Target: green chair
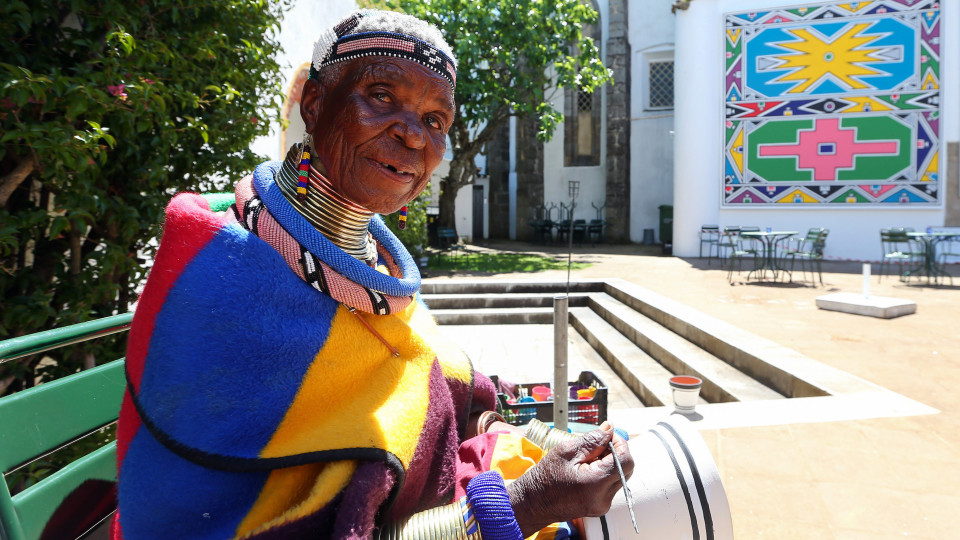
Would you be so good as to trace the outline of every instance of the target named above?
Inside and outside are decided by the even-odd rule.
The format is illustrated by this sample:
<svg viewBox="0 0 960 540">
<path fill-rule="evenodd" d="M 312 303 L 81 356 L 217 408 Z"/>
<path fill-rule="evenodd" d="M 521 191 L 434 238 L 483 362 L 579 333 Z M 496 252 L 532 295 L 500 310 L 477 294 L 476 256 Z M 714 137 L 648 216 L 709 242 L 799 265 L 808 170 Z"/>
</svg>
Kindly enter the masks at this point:
<svg viewBox="0 0 960 540">
<path fill-rule="evenodd" d="M 575 219 L 573 223 L 573 242 L 579 246 L 582 246 L 583 242 L 587 235 L 587 225 L 586 220 L 582 219 Z"/>
<path fill-rule="evenodd" d="M 722 259 L 729 256 L 729 253 L 736 249 L 736 243 L 740 230 L 740 226 L 728 226 L 724 227 L 717 244 L 718 259 Z"/>
<path fill-rule="evenodd" d="M 805 280 L 806 267 L 808 262 L 811 264 L 811 274 L 815 266 L 819 279 L 820 285 L 823 285 L 822 276 L 822 267 L 823 253 L 827 237 L 829 233 L 829 229 L 817 228 L 810 228 L 803 239 L 799 240 L 795 247 L 788 248 L 784 255 L 784 259 L 789 258 L 791 275 L 797 258 L 801 261 L 801 268 L 802 274 Z"/>
<path fill-rule="evenodd" d="M 591 219 L 587 225 L 587 235 L 590 241 L 594 246 L 597 243 L 603 243 L 604 239 L 604 230 L 607 223 L 601 219 Z"/>
<path fill-rule="evenodd" d="M 941 270 L 950 280 L 952 287 L 952 276 L 946 270 L 946 265 L 951 262 L 955 262 L 960 261 L 960 233 L 956 236 L 952 236 L 940 241 L 937 245 L 936 260 Z"/>
<path fill-rule="evenodd" d="M 707 246 L 708 258 L 708 265 L 710 264 L 715 252 L 718 259 L 719 257 L 719 243 L 721 239 L 721 233 L 719 225 L 702 225 L 698 234 L 700 239 L 699 258 L 703 258 L 703 249 L 705 244 Z"/>
<path fill-rule="evenodd" d="M 761 246 L 756 238 L 744 238 L 741 234 L 742 232 L 759 231 L 759 227 L 739 227 L 735 232 L 732 227 L 725 229 L 725 233 L 729 240 L 731 248 L 728 257 L 728 281 L 732 281 L 734 267 L 736 264 L 738 275 L 742 270 L 742 260 L 749 258 L 753 258 L 753 269 L 758 269 L 760 260 L 763 255 Z"/>
<path fill-rule="evenodd" d="M 33 540 L 41 538 L 74 539 L 85 537 L 95 529 L 106 527 L 115 510 L 116 442 L 112 442 L 76 459 L 51 475 L 36 481 L 24 474 L 56 450 L 81 439 L 116 421 L 125 387 L 124 361 L 120 359 L 0 398 L 0 470 L 4 475 L 4 482 L 0 482 L 0 538 L 7 540 Z M 128 313 L 0 342 L 0 363 L 127 330 L 134 314 Z"/>
<path fill-rule="evenodd" d="M 883 253 L 880 270 L 878 274 L 878 284 L 882 279 L 886 265 L 897 264 L 901 281 L 906 281 L 911 274 L 921 269 L 924 261 L 925 252 L 922 244 L 908 236 L 909 230 L 904 228 L 892 228 L 888 229 L 881 229 L 880 234 Z M 905 264 L 909 269 L 904 271 Z"/>
</svg>

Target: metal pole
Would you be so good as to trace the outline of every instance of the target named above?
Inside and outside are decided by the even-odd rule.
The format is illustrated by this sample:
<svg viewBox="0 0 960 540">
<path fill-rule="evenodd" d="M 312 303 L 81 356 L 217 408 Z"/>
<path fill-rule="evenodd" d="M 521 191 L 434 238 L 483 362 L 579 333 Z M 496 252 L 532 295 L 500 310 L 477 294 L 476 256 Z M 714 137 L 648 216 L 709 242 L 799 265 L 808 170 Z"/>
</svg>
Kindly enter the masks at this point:
<svg viewBox="0 0 960 540">
<path fill-rule="evenodd" d="M 570 276 L 572 261 L 572 246 L 573 224 L 573 220 L 575 201 L 571 199 L 571 206 L 569 218 L 569 223 L 568 238 L 569 242 L 568 251 L 568 268 L 566 288 L 566 293 L 569 297 Z"/>
<path fill-rule="evenodd" d="M 568 422 L 568 370 L 567 366 L 568 352 L 568 296 L 556 296 L 554 300 L 554 382 L 553 387 L 554 405 L 553 409 L 554 427 L 559 430 L 566 431 Z"/>
</svg>

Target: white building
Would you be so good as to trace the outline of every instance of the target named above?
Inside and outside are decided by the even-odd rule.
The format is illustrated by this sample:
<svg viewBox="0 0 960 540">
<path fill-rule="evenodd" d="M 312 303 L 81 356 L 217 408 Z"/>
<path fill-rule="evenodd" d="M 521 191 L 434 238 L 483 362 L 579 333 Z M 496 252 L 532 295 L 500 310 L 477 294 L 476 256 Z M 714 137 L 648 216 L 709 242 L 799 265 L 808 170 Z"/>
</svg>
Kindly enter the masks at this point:
<svg viewBox="0 0 960 540">
<path fill-rule="evenodd" d="M 673 205 L 674 253 L 685 257 L 698 254 L 700 225 L 750 225 L 800 231 L 813 227 L 830 228 L 826 258 L 876 260 L 880 255 L 879 229 L 892 226 L 923 228 L 960 225 L 960 182 L 957 165 L 960 142 L 958 38 L 960 31 L 960 0 L 883 0 L 801 3 L 773 0 L 583 0 L 591 2 L 600 15 L 599 24 L 583 30 L 595 38 L 606 65 L 614 71 L 614 82 L 591 95 L 571 91 L 557 92 L 553 104 L 568 120 L 547 144 L 536 142 L 530 120 L 514 119 L 488 147 L 486 160 L 477 164 L 484 173 L 475 186 L 462 188 L 457 199 L 457 230 L 462 237 L 533 239 L 528 223 L 538 208 L 568 203 L 568 182 L 580 181 L 575 219 L 604 218 L 609 222 L 607 239 L 640 243 L 650 229 L 659 243 L 660 205 Z M 257 144 L 260 152 L 279 157 L 302 133 L 294 76 L 310 58 L 314 30 L 331 24 L 355 7 L 351 0 L 299 3 L 285 20 L 281 36 L 287 65 L 283 75 L 292 92 L 285 111 L 291 128 Z"/>
<path fill-rule="evenodd" d="M 300 0 L 286 13 L 282 22 L 279 38 L 283 51 L 276 59 L 281 67 L 280 77 L 282 86 L 287 89 L 287 98 L 284 104 L 283 117 L 290 123 L 285 131 L 276 126 L 269 136 L 258 139 L 252 146 L 253 150 L 272 159 L 282 159 L 292 143 L 302 140 L 305 128 L 299 113 L 299 92 L 303 82 L 308 75 L 314 44 L 318 38 L 320 31 L 335 24 L 345 16 L 356 9 L 356 0 L 330 0 L 316 1 Z"/>
<path fill-rule="evenodd" d="M 751 225 L 804 232 L 811 227 L 830 228 L 826 258 L 876 260 L 880 254 L 879 229 L 889 227 L 924 228 L 960 225 L 960 183 L 957 164 L 960 135 L 960 88 L 956 58 L 960 28 L 958 0 L 885 0 L 801 3 L 778 0 L 622 0 L 603 0 L 593 3 L 600 13 L 604 61 L 618 73 L 628 73 L 600 94 L 602 134 L 598 166 L 571 166 L 570 129 L 562 130 L 538 153 L 527 151 L 534 173 L 510 193 L 519 200 L 526 195 L 528 209 L 517 204 L 516 237 L 531 238 L 524 230 L 531 205 L 564 201 L 568 179 L 581 179 L 584 185 L 576 218 L 592 218 L 589 202 L 604 200 L 614 239 L 641 242 L 645 228 L 659 230 L 659 205 L 673 205 L 674 254 L 693 257 L 698 253 L 700 225 Z M 629 98 L 624 112 L 616 86 L 629 79 Z M 498 185 L 496 163 L 490 163 L 492 187 Z M 622 162 L 628 163 L 629 178 L 617 177 Z M 625 19 L 628 59 L 622 57 Z M 524 146 L 534 144 L 520 135 L 511 139 Z M 523 170 L 523 164 L 512 163 L 507 171 Z M 571 106 L 557 103 L 570 117 Z M 615 146 L 625 136 L 629 146 Z M 542 191 L 529 186 L 542 181 Z"/>
</svg>

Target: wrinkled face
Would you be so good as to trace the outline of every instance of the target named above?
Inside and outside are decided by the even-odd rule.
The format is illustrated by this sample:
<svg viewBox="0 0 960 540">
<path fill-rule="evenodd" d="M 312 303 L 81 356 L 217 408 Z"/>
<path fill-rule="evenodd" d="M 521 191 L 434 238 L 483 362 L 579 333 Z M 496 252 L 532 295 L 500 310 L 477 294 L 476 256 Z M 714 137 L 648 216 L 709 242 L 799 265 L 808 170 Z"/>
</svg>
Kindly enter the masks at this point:
<svg viewBox="0 0 960 540">
<path fill-rule="evenodd" d="M 426 186 L 433 171 L 441 161 L 446 148 L 446 136 L 454 117 L 453 91 L 446 79 L 418 63 L 400 58 L 373 56 L 353 60 L 343 64 L 339 75 L 323 82 L 308 81 L 304 88 L 301 110 L 307 129 L 312 134 L 314 149 L 325 173 L 340 194 L 372 211 L 385 214 L 394 212 L 417 196 Z"/>
</svg>

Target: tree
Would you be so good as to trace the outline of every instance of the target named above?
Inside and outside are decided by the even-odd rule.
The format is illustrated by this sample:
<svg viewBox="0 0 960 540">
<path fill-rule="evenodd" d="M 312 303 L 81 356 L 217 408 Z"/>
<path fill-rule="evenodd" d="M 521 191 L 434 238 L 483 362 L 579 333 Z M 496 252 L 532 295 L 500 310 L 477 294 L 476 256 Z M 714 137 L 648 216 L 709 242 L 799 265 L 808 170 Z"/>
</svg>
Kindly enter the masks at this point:
<svg viewBox="0 0 960 540">
<path fill-rule="evenodd" d="M 581 25 L 596 22 L 598 16 L 591 6 L 579 0 L 367 0 L 364 5 L 402 11 L 432 23 L 439 27 L 459 60 L 456 92 L 457 114 L 449 132 L 453 156 L 448 174 L 441 183 L 439 226 L 455 227 L 454 206 L 459 189 L 474 182 L 476 176 L 475 157 L 482 152 L 497 130 L 512 115 L 535 115 L 540 122 L 539 140 L 549 140 L 564 116 L 552 106 L 550 92 L 565 88 L 578 88 L 589 93 L 612 79 L 610 73 L 602 64 L 596 44 L 582 33 Z"/>
<path fill-rule="evenodd" d="M 5 0 L 0 9 L 0 171 L 0 340 L 128 310 L 146 271 L 142 264 L 151 257 L 159 234 L 163 208 L 173 193 L 185 190 L 220 190 L 247 173 L 262 159 L 248 149 L 254 137 L 268 133 L 270 121 L 278 117 L 282 93 L 274 54 L 279 50 L 276 32 L 289 0 L 278 3 L 261 0 L 141 0 L 121 3 L 108 0 Z M 73 352 L 39 368 L 37 356 L 0 365 L 0 394 L 35 384 L 35 380 L 71 372 L 96 360 Z"/>
</svg>

